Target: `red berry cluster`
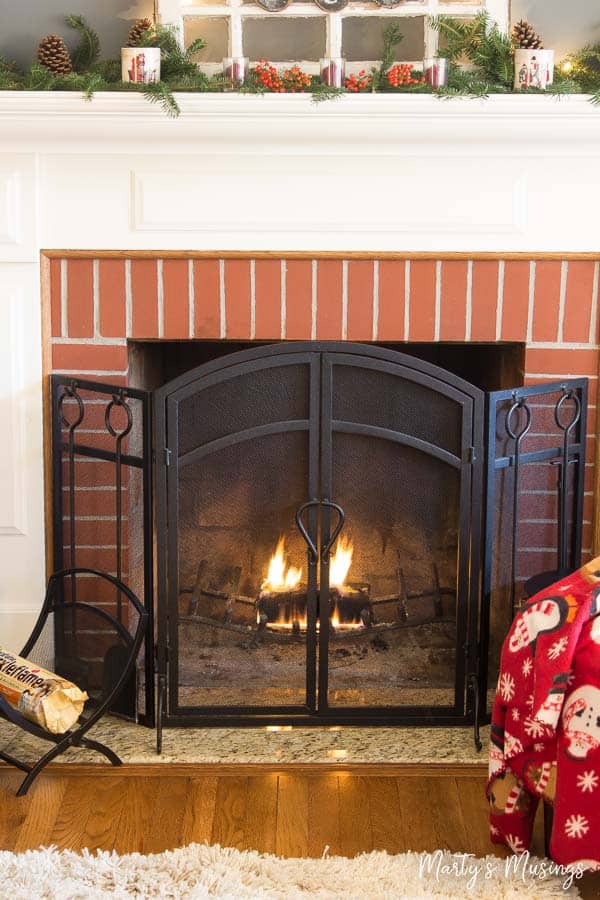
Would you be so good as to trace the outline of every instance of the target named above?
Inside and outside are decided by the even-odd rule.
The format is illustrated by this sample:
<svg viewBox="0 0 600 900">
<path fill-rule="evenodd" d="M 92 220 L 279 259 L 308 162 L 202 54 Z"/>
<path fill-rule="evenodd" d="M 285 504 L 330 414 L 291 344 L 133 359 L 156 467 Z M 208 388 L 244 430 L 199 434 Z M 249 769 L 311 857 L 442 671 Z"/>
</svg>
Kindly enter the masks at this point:
<svg viewBox="0 0 600 900">
<path fill-rule="evenodd" d="M 404 85 L 408 85 L 424 83 L 424 78 L 413 78 L 413 64 L 396 64 L 389 69 L 386 78 L 391 87 L 398 87 Z"/>
<path fill-rule="evenodd" d="M 310 89 L 312 81 L 311 76 L 302 71 L 299 66 L 295 65 L 284 71 L 281 76 L 281 81 L 285 90 L 292 93 L 305 91 Z"/>
<path fill-rule="evenodd" d="M 363 69 L 359 71 L 358 75 L 352 74 L 345 79 L 344 86 L 350 92 L 358 92 L 370 89 L 372 82 L 372 76 L 366 74 L 366 71 Z"/>
<path fill-rule="evenodd" d="M 285 88 L 278 72 L 275 67 L 264 59 L 260 58 L 255 66 L 250 71 L 251 80 L 254 85 L 262 88 L 267 91 L 280 93 L 285 92 Z"/>
</svg>

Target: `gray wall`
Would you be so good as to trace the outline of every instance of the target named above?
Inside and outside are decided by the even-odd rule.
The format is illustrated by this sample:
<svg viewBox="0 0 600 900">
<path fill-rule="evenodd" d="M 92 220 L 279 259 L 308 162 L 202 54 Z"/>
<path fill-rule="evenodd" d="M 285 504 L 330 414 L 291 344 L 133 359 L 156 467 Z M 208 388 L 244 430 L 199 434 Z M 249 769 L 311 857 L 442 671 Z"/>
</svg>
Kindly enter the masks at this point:
<svg viewBox="0 0 600 900">
<path fill-rule="evenodd" d="M 115 57 L 119 55 L 119 48 L 125 44 L 127 32 L 132 20 L 153 13 L 153 0 L 0 0 L 0 53 L 22 65 L 27 65 L 34 60 L 39 39 L 49 33 L 60 34 L 71 45 L 77 42 L 76 33 L 64 24 L 65 13 L 82 14 L 100 34 L 103 57 Z"/>
<path fill-rule="evenodd" d="M 61 34 L 70 43 L 74 43 L 73 32 L 64 25 L 64 14 L 70 12 L 83 14 L 101 35 L 103 56 L 116 56 L 123 43 L 131 20 L 152 13 L 153 0 L 0 0 L 0 53 L 24 65 L 32 61 L 40 38 L 50 32 Z M 537 27 L 544 39 L 546 47 L 554 47 L 558 52 L 558 58 L 568 51 L 593 41 L 600 41 L 600 3 L 595 0 L 512 0 L 512 19 L 526 18 Z"/>
<path fill-rule="evenodd" d="M 524 18 L 535 26 L 543 38 L 545 47 L 555 49 L 558 60 L 569 51 L 578 49 L 587 44 L 600 41 L 600 0 L 512 0 L 512 18 L 514 22 Z"/>
</svg>

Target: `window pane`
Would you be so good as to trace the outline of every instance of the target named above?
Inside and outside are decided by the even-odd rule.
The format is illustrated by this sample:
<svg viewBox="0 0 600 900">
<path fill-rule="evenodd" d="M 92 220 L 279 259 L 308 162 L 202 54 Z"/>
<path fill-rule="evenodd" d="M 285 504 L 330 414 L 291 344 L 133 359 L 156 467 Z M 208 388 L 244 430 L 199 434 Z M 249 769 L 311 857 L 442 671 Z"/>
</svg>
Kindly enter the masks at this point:
<svg viewBox="0 0 600 900">
<path fill-rule="evenodd" d="M 243 45 L 244 55 L 254 60 L 262 57 L 274 62 L 310 60 L 318 60 L 325 55 L 326 37 L 325 17 L 296 18 L 287 16 L 279 18 L 269 17 L 245 17 L 243 21 Z"/>
<path fill-rule="evenodd" d="M 196 38 L 201 37 L 205 40 L 207 45 L 204 49 L 194 56 L 194 60 L 198 62 L 220 62 L 228 53 L 228 19 L 224 17 L 185 17 L 184 22 L 184 39 L 186 47 Z"/>
<path fill-rule="evenodd" d="M 396 47 L 396 59 L 401 60 L 419 60 L 423 58 L 424 52 L 424 17 L 356 17 L 352 16 L 343 20 L 342 54 L 348 61 L 377 60 L 381 59 L 383 51 L 383 32 L 386 26 L 393 22 L 398 23 L 404 36 L 403 41 Z"/>
</svg>

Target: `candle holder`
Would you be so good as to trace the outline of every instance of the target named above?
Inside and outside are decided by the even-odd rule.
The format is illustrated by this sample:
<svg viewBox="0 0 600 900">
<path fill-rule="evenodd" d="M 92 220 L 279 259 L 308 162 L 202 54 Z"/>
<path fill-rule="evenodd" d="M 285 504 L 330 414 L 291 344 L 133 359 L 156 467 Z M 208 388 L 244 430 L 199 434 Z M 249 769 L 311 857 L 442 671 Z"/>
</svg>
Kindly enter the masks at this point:
<svg viewBox="0 0 600 900">
<path fill-rule="evenodd" d="M 424 58 L 423 65 L 423 74 L 426 82 L 434 88 L 446 87 L 448 82 L 448 60 L 442 57 Z"/>
<path fill-rule="evenodd" d="M 330 87 L 341 88 L 344 86 L 345 76 L 345 64 L 346 62 L 344 58 L 324 58 L 320 60 L 320 67 L 321 79 L 324 84 Z"/>
<path fill-rule="evenodd" d="M 553 83 L 554 71 L 554 51 L 541 49 L 516 49 L 515 54 L 515 79 L 514 84 L 515 90 L 524 90 L 528 88 L 535 88 L 543 91 Z"/>
<path fill-rule="evenodd" d="M 229 79 L 234 86 L 240 86 L 245 82 L 248 76 L 249 68 L 249 57 L 227 57 L 223 59 L 223 71 L 225 78 Z"/>
<path fill-rule="evenodd" d="M 129 83 L 147 84 L 160 82 L 161 49 L 153 47 L 128 47 L 121 50 L 122 81 Z"/>
</svg>

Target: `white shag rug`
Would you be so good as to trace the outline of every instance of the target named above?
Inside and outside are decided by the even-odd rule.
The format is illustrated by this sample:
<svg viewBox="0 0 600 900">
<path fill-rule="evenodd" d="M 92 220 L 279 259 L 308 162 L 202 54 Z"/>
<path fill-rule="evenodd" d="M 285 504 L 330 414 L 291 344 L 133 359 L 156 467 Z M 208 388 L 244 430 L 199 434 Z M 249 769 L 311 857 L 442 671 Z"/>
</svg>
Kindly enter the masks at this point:
<svg viewBox="0 0 600 900">
<path fill-rule="evenodd" d="M 205 898 L 289 900 L 336 900 L 340 898 L 391 900 L 398 898 L 488 898 L 492 900 L 516 900 L 579 897 L 575 883 L 569 888 L 566 874 L 542 874 L 540 867 L 542 861 L 527 857 L 514 869 L 517 858 L 507 867 L 507 861 L 491 856 L 480 859 L 438 851 L 434 854 L 408 853 L 393 856 L 381 851 L 350 858 L 325 856 L 321 859 L 283 859 L 275 856 L 214 846 L 193 844 L 185 848 L 153 855 L 75 852 L 46 848 L 22 853 L 0 852 L 0 896 L 9 900 L 100 900 L 104 898 L 198 900 Z"/>
</svg>

